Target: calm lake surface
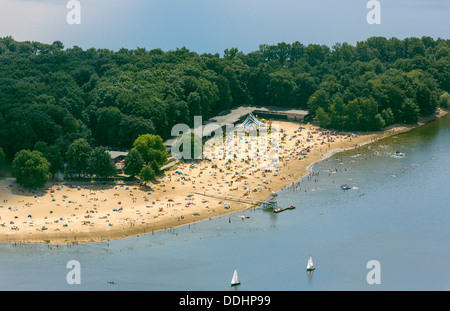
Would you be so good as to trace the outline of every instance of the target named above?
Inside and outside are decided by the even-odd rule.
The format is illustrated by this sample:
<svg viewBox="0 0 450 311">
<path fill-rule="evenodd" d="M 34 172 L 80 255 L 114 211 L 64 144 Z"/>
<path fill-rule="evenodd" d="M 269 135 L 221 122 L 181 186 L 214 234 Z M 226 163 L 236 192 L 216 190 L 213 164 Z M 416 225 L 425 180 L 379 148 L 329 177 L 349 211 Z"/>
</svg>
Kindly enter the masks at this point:
<svg viewBox="0 0 450 311">
<path fill-rule="evenodd" d="M 312 167 L 315 175 L 297 182 L 281 191 L 276 199 L 280 206 L 296 205 L 296 209 L 276 214 L 261 208 L 241 212 L 154 234 L 108 242 L 66 246 L 0 244 L 0 290 L 180 290 L 229 291 L 233 270 L 237 268 L 241 284 L 236 290 L 252 291 L 341 290 L 450 290 L 450 115 L 408 133 L 399 135 L 350 151 L 338 154 Z M 65 267 L 71 259 L 80 262 L 81 284 L 69 285 L 65 278 L 72 269 Z M 380 284 L 368 285 L 367 276 L 373 268 L 366 265 L 371 259 L 380 262 Z M 317 269 L 310 276 L 306 271 L 306 264 L 311 254 Z M 392 156 L 397 149 L 404 153 L 403 157 Z M 353 189 L 341 190 L 341 184 L 347 184 Z"/>
</svg>

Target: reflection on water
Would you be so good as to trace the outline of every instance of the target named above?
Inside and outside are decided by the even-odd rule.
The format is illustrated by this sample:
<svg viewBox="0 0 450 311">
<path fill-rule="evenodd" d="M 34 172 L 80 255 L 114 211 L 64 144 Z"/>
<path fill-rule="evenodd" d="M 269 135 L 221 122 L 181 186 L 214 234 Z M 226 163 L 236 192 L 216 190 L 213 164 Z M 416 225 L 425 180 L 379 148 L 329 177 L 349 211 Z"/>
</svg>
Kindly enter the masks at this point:
<svg viewBox="0 0 450 311">
<path fill-rule="evenodd" d="M 361 148 L 336 155 L 314 166 L 311 175 L 285 188 L 276 198 L 279 206 L 296 205 L 296 209 L 275 214 L 269 210 L 257 209 L 216 218 L 150 235 L 108 242 L 68 246 L 31 245 L 0 243 L 0 290 L 280 290 L 450 290 L 450 272 L 448 268 L 450 233 L 448 204 L 449 200 L 450 162 L 450 116 L 411 132 L 395 136 Z M 367 285 L 367 263 L 372 259 L 381 262 L 381 285 Z M 68 285 L 66 263 L 71 260 L 78 260 L 81 266 L 81 285 Z M 237 266 L 242 285 L 230 288 L 230 275 Z M 305 264 L 311 253 L 316 263 L 316 271 L 307 272 Z M 346 183 L 352 188 L 344 191 L 339 187 Z M 398 150 L 404 153 L 403 157 L 392 156 Z"/>
<path fill-rule="evenodd" d="M 314 271 L 309 271 L 305 272 L 307 273 L 308 280 L 311 282 L 312 282 L 312 278 L 314 273 Z"/>
</svg>

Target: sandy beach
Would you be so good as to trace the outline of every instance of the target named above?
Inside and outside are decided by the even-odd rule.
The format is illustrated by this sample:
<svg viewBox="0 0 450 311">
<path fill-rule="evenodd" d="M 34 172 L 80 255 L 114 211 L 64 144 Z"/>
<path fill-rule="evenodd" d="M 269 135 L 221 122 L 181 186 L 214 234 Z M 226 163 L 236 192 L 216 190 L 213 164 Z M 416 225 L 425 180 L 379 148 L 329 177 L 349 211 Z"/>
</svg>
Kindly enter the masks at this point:
<svg viewBox="0 0 450 311">
<path fill-rule="evenodd" d="M 283 130 L 278 150 L 279 154 L 279 164 L 277 169 L 266 171 L 262 169 L 258 158 L 246 160 L 232 159 L 214 159 L 195 162 L 181 162 L 164 172 L 155 183 L 150 183 L 152 190 L 141 189 L 137 184 L 62 183 L 58 184 L 48 184 L 46 188 L 34 193 L 22 188 L 18 184 L 0 180 L 0 242 L 65 244 L 95 242 L 118 239 L 151 233 L 179 226 L 185 226 L 194 222 L 258 207 L 259 203 L 249 204 L 223 198 L 215 198 L 198 194 L 200 193 L 264 201 L 271 195 L 310 173 L 312 165 L 329 157 L 333 154 L 370 143 L 386 137 L 408 131 L 431 120 L 445 115 L 448 111 L 439 110 L 435 115 L 423 120 L 419 124 L 408 126 L 392 126 L 381 132 L 351 134 L 325 131 L 314 125 L 288 121 L 272 121 Z"/>
</svg>

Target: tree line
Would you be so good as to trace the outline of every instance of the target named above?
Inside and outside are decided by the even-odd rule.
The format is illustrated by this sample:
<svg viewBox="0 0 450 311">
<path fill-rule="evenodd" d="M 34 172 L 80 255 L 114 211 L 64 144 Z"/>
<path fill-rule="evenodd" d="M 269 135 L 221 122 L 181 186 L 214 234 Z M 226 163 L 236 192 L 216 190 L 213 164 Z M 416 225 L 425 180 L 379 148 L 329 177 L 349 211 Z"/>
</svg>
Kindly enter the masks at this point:
<svg viewBox="0 0 450 311">
<path fill-rule="evenodd" d="M 77 178 L 78 179 L 92 179 L 103 180 L 108 179 L 117 175 L 118 171 L 110 155 L 103 146 L 92 148 L 88 142 L 83 138 L 79 138 L 70 144 L 64 157 L 62 156 L 58 146 L 54 145 L 49 146 L 47 143 L 40 141 L 35 144 L 33 150 L 25 149 L 21 150 L 16 153 L 12 162 L 14 175 L 18 183 L 28 188 L 39 188 L 44 186 L 60 169 L 64 163 L 64 158 L 66 158 L 65 179 Z M 139 176 L 144 183 L 152 180 L 161 172 L 160 167 L 167 162 L 167 153 L 160 137 L 156 135 L 148 134 L 143 134 L 138 137 L 133 144 L 132 148 L 125 159 L 124 172 L 132 178 Z M 0 165 L 4 160 L 4 154 L 0 147 Z"/>
<path fill-rule="evenodd" d="M 61 167 L 61 163 L 70 162 L 69 148 L 74 142 L 82 140 L 100 155 L 102 146 L 130 150 L 139 136 L 146 134 L 156 135 L 164 140 L 170 137 L 172 126 L 179 123 L 193 125 L 193 115 L 200 115 L 207 119 L 222 111 L 242 105 L 269 106 L 308 109 L 323 127 L 341 130 L 364 131 L 378 130 L 395 123 L 415 123 L 420 116 L 427 116 L 435 112 L 438 107 L 448 107 L 450 87 L 450 40 L 430 37 L 399 39 L 395 38 L 373 37 L 355 44 L 337 43 L 331 47 L 325 45 L 282 42 L 274 45 L 260 45 L 258 50 L 246 54 L 236 48 L 226 49 L 222 55 L 209 53 L 199 54 L 184 48 L 167 51 L 159 49 L 148 50 L 143 48 L 113 50 L 92 48 L 84 50 L 76 46 L 67 49 L 59 40 L 49 44 L 34 42 L 19 42 L 10 37 L 0 38 L 0 149 L 0 162 L 3 154 L 7 161 L 12 161 L 18 152 L 23 150 L 36 151 L 53 159 L 48 159 L 50 172 Z M 77 174 L 75 167 L 69 167 L 69 174 Z M 153 154 L 156 160 L 161 154 Z"/>
</svg>

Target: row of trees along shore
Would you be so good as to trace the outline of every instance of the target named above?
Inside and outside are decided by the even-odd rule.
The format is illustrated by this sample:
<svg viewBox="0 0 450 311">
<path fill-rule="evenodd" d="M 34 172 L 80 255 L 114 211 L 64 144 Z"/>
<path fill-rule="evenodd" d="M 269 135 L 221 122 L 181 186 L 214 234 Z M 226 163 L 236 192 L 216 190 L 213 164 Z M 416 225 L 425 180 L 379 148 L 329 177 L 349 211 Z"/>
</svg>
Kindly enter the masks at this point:
<svg viewBox="0 0 450 311">
<path fill-rule="evenodd" d="M 14 175 L 18 183 L 28 188 L 39 188 L 44 186 L 60 169 L 64 163 L 64 157 L 62 156 L 58 146 L 54 145 L 50 146 L 44 142 L 40 141 L 35 144 L 33 150 L 25 149 L 18 151 L 15 155 L 12 163 Z M 112 177 L 116 177 L 118 171 L 110 155 L 103 146 L 92 148 L 88 142 L 83 138 L 79 138 L 70 144 L 65 155 L 67 165 L 65 171 L 65 179 L 90 180 L 94 178 L 97 180 L 108 180 Z M 160 167 L 167 162 L 167 153 L 160 137 L 156 135 L 148 134 L 142 134 L 135 141 L 132 148 L 126 157 L 123 171 L 133 180 L 137 175 L 145 183 L 152 180 L 161 172 Z M 4 154 L 0 148 L 0 165 L 4 160 Z"/>
<path fill-rule="evenodd" d="M 168 51 L 157 49 L 147 50 L 143 48 L 113 50 L 92 48 L 85 50 L 78 47 L 65 48 L 62 42 L 56 41 L 51 44 L 35 42 L 19 42 L 10 37 L 3 37 L 0 41 L 0 162 L 26 156 L 24 150 L 28 150 L 36 165 L 43 168 L 51 175 L 65 163 L 69 164 L 68 174 L 109 175 L 110 166 L 106 165 L 100 169 L 100 159 L 105 157 L 103 146 L 129 150 L 142 134 L 151 134 L 164 140 L 170 137 L 172 126 L 179 123 L 193 125 L 193 115 L 202 115 L 205 120 L 225 110 L 244 105 L 284 107 L 307 109 L 323 127 L 336 130 L 365 131 L 378 130 L 395 123 L 416 123 L 419 117 L 433 114 L 439 106 L 447 108 L 450 100 L 450 40 L 430 37 L 399 39 L 395 38 L 373 37 L 355 44 L 337 43 L 331 47 L 324 45 L 295 43 L 262 44 L 257 51 L 245 53 L 235 48 L 226 49 L 222 54 L 199 54 L 184 47 Z M 82 141 L 85 149 L 92 148 L 88 164 L 83 166 L 84 172 L 78 172 L 71 162 L 70 147 Z M 163 155 L 153 152 L 154 162 Z M 141 153 L 144 163 L 151 163 Z M 46 160 L 38 160 L 38 155 Z"/>
</svg>

